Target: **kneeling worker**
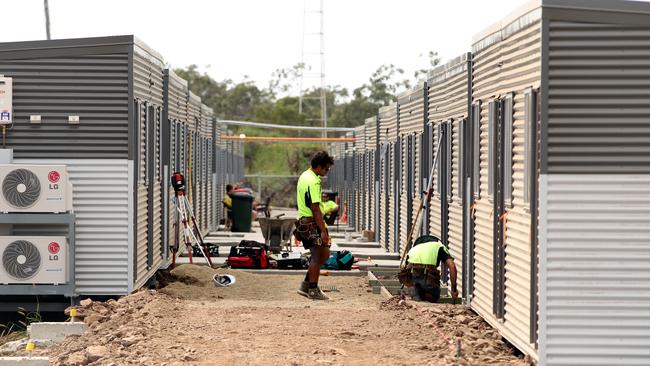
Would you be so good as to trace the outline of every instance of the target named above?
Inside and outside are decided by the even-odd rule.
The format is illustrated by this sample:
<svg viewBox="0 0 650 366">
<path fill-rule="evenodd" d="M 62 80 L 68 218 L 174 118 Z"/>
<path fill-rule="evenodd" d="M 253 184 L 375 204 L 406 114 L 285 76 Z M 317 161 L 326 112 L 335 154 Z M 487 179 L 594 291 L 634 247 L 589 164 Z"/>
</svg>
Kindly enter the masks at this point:
<svg viewBox="0 0 650 366">
<path fill-rule="evenodd" d="M 407 277 L 412 277 L 407 280 L 400 279 L 406 286 L 415 288 L 414 300 L 421 301 L 438 302 L 440 295 L 440 274 L 438 267 L 443 262 L 449 269 L 451 284 L 451 295 L 453 299 L 458 298 L 457 281 L 457 270 L 452 256 L 451 256 L 447 247 L 434 237 L 430 236 L 425 236 L 417 239 L 413 247 L 409 250 L 406 260 L 407 265 L 404 271 L 407 273 Z"/>
</svg>

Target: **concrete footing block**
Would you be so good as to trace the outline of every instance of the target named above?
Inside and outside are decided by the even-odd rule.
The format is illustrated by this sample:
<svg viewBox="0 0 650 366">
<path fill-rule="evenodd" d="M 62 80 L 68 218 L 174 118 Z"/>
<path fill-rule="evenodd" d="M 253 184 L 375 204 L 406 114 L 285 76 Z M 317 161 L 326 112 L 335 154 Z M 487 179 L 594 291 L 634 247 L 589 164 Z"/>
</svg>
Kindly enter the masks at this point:
<svg viewBox="0 0 650 366">
<path fill-rule="evenodd" d="M 49 366 L 50 364 L 48 357 L 30 357 L 32 358 L 24 357 L 0 357 L 0 366 Z"/>
<path fill-rule="evenodd" d="M 50 340 L 54 342 L 62 342 L 66 336 L 73 335 L 82 335 L 88 328 L 86 324 L 82 322 L 40 322 L 38 323 L 32 323 L 28 328 L 29 338 L 41 340 Z"/>
</svg>

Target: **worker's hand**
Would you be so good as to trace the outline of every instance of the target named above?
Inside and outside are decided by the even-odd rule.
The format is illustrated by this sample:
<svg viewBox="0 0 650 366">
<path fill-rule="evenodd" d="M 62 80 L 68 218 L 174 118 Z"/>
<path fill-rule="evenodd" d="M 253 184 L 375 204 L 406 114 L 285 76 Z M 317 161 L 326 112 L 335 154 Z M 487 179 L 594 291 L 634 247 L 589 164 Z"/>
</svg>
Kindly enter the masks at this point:
<svg viewBox="0 0 650 366">
<path fill-rule="evenodd" d="M 457 289 L 457 288 L 451 290 L 451 295 L 454 300 L 458 299 L 459 293 Z"/>
<path fill-rule="evenodd" d="M 327 231 L 323 231 L 325 232 L 321 232 L 320 238 L 321 236 L 321 242 L 323 246 L 329 246 L 331 245 L 330 238 Z"/>
</svg>

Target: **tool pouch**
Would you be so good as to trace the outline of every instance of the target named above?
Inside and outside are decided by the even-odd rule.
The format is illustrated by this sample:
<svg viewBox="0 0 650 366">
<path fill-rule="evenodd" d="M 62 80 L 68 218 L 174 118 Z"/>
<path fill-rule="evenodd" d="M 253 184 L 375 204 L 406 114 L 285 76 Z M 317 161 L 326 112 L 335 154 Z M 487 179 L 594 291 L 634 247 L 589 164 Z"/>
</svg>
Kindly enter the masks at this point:
<svg viewBox="0 0 650 366">
<path fill-rule="evenodd" d="M 294 236 L 299 240 L 303 242 L 310 240 L 317 240 L 317 244 L 321 243 L 320 242 L 320 234 L 315 219 L 310 217 L 305 218 L 301 218 L 295 221 L 295 227 Z"/>
<path fill-rule="evenodd" d="M 405 268 L 401 269 L 399 273 L 398 272 L 397 277 L 400 283 L 406 287 L 413 287 L 413 275 L 410 266 L 406 266 Z"/>
<path fill-rule="evenodd" d="M 426 274 L 426 278 L 425 282 L 428 287 L 433 288 L 439 288 L 440 286 L 440 272 L 436 269 L 430 269 L 432 270 L 428 270 Z"/>
</svg>

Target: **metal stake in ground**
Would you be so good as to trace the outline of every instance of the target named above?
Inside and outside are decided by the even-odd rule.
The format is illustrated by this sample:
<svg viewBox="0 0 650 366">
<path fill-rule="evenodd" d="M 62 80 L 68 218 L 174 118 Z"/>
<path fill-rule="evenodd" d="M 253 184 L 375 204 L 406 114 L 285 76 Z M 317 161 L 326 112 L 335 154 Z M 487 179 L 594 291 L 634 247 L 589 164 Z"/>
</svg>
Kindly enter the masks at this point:
<svg viewBox="0 0 650 366">
<path fill-rule="evenodd" d="M 199 247 L 207 263 L 211 268 L 213 266 L 208 248 L 204 242 L 196 221 L 191 204 L 187 198 L 185 180 L 184 176 L 179 172 L 174 172 L 171 177 L 171 183 L 175 193 L 175 201 L 180 220 L 183 226 L 183 240 L 185 244 L 190 264 L 193 264 L 192 251 L 194 246 Z M 176 263 L 176 258 L 180 251 L 178 247 L 174 245 L 172 250 L 173 254 L 171 267 L 173 268 Z"/>
<path fill-rule="evenodd" d="M 427 189 L 424 193 L 425 193 L 425 197 L 421 201 L 407 236 L 406 242 L 404 249 L 401 253 L 400 258 L 400 268 L 403 268 L 406 254 L 409 250 L 411 246 L 413 234 L 418 231 L 419 231 L 423 220 L 420 220 L 420 216 L 426 201 L 427 203 L 430 201 L 433 191 L 433 179 L 436 167 L 443 136 L 441 135 L 439 138 L 437 146 L 434 154 L 434 158 L 430 173 L 429 178 L 427 185 Z"/>
</svg>

